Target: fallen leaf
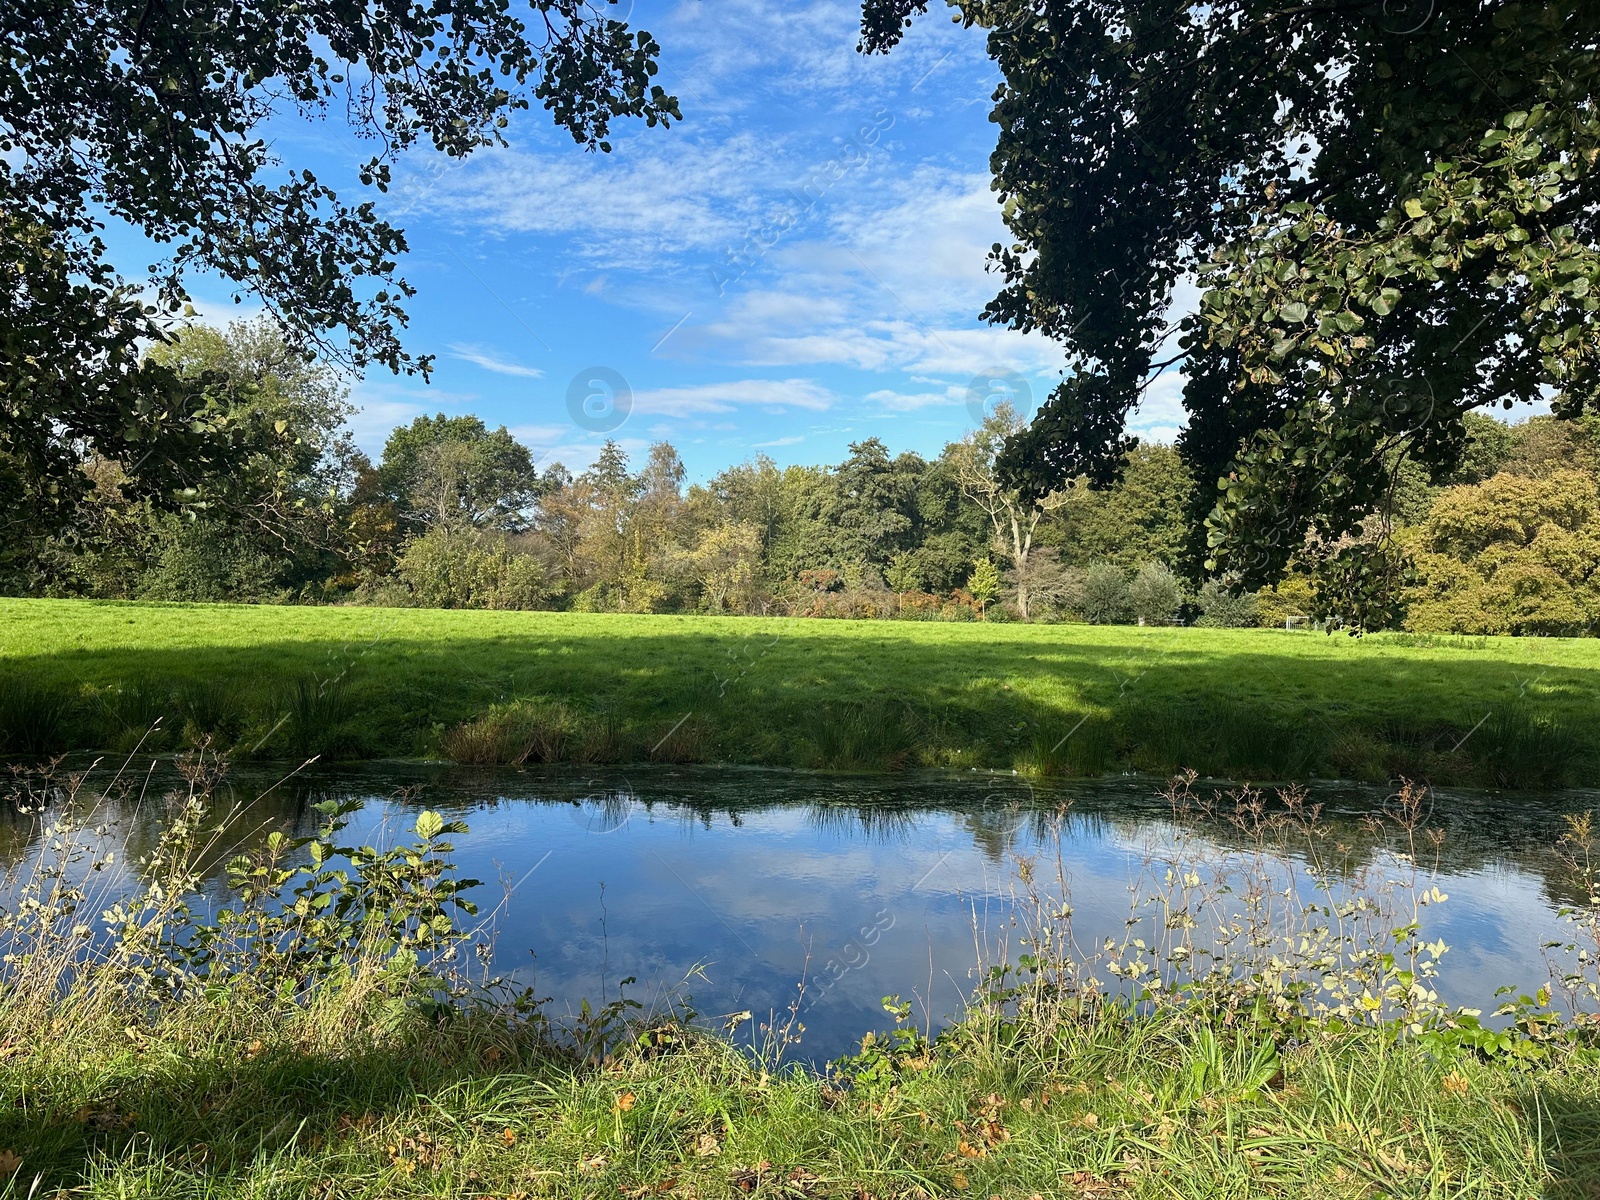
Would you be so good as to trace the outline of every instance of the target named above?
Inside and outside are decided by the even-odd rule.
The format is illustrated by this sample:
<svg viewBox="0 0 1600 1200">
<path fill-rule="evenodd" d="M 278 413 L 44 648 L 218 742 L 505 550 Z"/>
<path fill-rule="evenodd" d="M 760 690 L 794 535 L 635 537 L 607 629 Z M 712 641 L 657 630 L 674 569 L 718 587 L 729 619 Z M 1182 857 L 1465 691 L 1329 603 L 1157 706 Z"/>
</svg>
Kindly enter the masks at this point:
<svg viewBox="0 0 1600 1200">
<path fill-rule="evenodd" d="M 959 1191 L 965 1191 L 969 1188 L 970 1184 L 966 1175 L 962 1173 L 956 1173 L 952 1178 L 952 1186 Z"/>
<path fill-rule="evenodd" d="M 22 1166 L 23 1160 L 21 1156 L 10 1150 L 0 1150 L 0 1178 L 8 1178 L 18 1172 Z"/>
<path fill-rule="evenodd" d="M 698 1141 L 696 1151 L 697 1155 L 703 1157 L 712 1157 L 720 1153 L 720 1143 L 714 1134 L 707 1133 L 701 1135 Z"/>
<path fill-rule="evenodd" d="M 606 1156 L 598 1154 L 581 1158 L 578 1165 L 581 1172 L 588 1173 L 597 1172 L 604 1169 L 608 1161 Z"/>
<path fill-rule="evenodd" d="M 1446 1091 L 1458 1094 L 1465 1094 L 1469 1088 L 1468 1080 L 1457 1072 L 1452 1071 L 1442 1079 L 1442 1085 Z"/>
<path fill-rule="evenodd" d="M 501 1139 L 506 1146 L 510 1147 L 515 1145 L 517 1140 L 517 1133 L 512 1129 L 508 1127 L 502 1131 Z"/>
<path fill-rule="evenodd" d="M 616 1101 L 616 1107 L 619 1111 L 624 1112 L 630 1111 L 635 1105 L 636 1101 L 635 1095 L 629 1091 L 624 1091 L 619 1093 Z"/>
</svg>

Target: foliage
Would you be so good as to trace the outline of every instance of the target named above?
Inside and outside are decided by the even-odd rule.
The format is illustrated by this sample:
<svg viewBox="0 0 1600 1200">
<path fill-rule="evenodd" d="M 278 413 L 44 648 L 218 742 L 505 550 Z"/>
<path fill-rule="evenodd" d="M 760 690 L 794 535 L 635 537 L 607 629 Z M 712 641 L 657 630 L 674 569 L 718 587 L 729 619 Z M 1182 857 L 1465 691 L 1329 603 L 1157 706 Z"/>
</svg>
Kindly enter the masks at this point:
<svg viewBox="0 0 1600 1200">
<path fill-rule="evenodd" d="M 1600 269 L 1592 223 L 1600 133 L 1593 111 L 1600 13 L 1578 0 L 1427 6 L 1401 12 L 1387 2 L 1285 7 L 1270 0 L 1230 0 L 1225 4 L 1035 5 L 1025 0 L 957 0 L 958 20 L 988 30 L 987 48 L 1004 78 L 994 97 L 994 181 L 1013 240 L 991 254 L 1004 283 L 985 317 L 1063 341 L 1073 370 L 1006 454 L 1006 470 L 1039 494 L 1081 474 L 1103 482 L 1116 474 L 1127 447 L 1125 416 L 1159 371 L 1173 284 L 1195 271 L 1206 288 L 1199 312 L 1181 323 L 1189 424 L 1180 446 L 1198 479 L 1219 481 L 1207 521 L 1208 558 L 1252 587 L 1281 575 L 1309 526 L 1328 544 L 1355 530 L 1386 495 L 1393 452 L 1445 471 L 1461 462 L 1468 410 L 1537 399 L 1547 387 L 1567 416 L 1594 404 L 1600 361 L 1595 325 Z M 861 48 L 887 50 L 924 0 L 867 0 Z"/>
<path fill-rule="evenodd" d="M 1176 575 L 1164 564 L 1158 562 L 1147 564 L 1139 569 L 1129 585 L 1129 605 L 1135 617 L 1145 624 L 1164 624 L 1176 617 L 1185 599 L 1182 587 Z"/>
<path fill-rule="evenodd" d="M 419 416 L 409 426 L 396 428 L 387 439 L 376 476 L 387 497 L 416 528 L 489 528 L 513 531 L 523 528 L 540 484 L 529 452 L 502 426 L 491 432 L 477 416 L 447 417 L 441 413 L 433 417 Z"/>
<path fill-rule="evenodd" d="M 423 607 L 507 610 L 541 607 L 552 595 L 542 563 L 534 555 L 514 549 L 505 535 L 439 526 L 407 542 L 396 561 L 395 576 L 408 591 L 410 602 Z"/>
<path fill-rule="evenodd" d="M 1258 625 L 1258 610 L 1256 594 L 1231 588 L 1215 581 L 1208 581 L 1200 590 L 1196 600 L 1202 614 L 1196 619 L 1196 625 L 1213 628 L 1248 628 Z"/>
<path fill-rule="evenodd" d="M 265 132 L 276 115 L 341 113 L 351 133 L 378 149 L 357 167 L 362 183 L 387 192 L 398 158 L 421 143 L 453 159 L 503 141 L 509 115 L 537 99 L 582 146 L 607 150 L 610 123 L 628 116 L 665 124 L 679 115 L 676 101 L 652 83 L 659 47 L 650 35 L 574 0 L 535 0 L 527 22 L 502 4 L 354 6 L 274 0 L 235 11 L 206 5 L 23 1 L 8 5 L 0 29 L 7 65 L 0 91 L 0 207 L 10 224 L 61 231 L 65 267 L 74 273 L 103 274 L 105 246 L 94 234 L 108 212 L 171 250 L 159 291 L 169 302 L 178 299 L 186 272 L 206 268 L 256 294 L 301 343 L 335 348 L 334 331 L 346 331 L 340 351 L 352 364 L 381 363 L 394 370 L 427 366 L 406 354 L 398 340 L 410 287 L 394 273 L 406 240 L 368 200 L 352 206 L 307 170 L 279 161 Z"/>
<path fill-rule="evenodd" d="M 1065 505 L 1041 531 L 1040 541 L 1058 548 L 1066 564 L 1084 566 L 1097 562 L 1112 562 L 1132 569 L 1152 560 L 1188 570 L 1187 552 L 1190 535 L 1189 511 L 1195 491 L 1193 479 L 1178 453 L 1170 446 L 1142 445 L 1129 451 L 1117 483 L 1109 488 L 1092 488 L 1085 479 L 1067 492 Z"/>
<path fill-rule="evenodd" d="M 125 463 L 117 486 L 131 500 L 152 499 L 169 508 L 197 498 L 234 465 L 226 414 L 206 393 L 189 388 L 160 357 L 142 354 L 143 345 L 166 337 L 134 290 L 120 285 L 104 267 L 78 277 L 62 244 L 43 227 L 17 218 L 0 184 L 0 461 L 0 583 L 26 577 L 43 541 L 71 526 L 77 506 L 95 490 L 95 479 L 84 467 L 95 462 Z M 9 156 L 0 155 L 0 180 L 10 171 Z"/>
<path fill-rule="evenodd" d="M 992 560 L 986 557 L 976 562 L 967 584 L 967 590 L 977 604 L 981 613 L 1001 592 L 1002 582 L 999 571 Z"/>
<path fill-rule="evenodd" d="M 1437 499 L 1424 522 L 1409 534 L 1419 577 L 1407 594 L 1409 628 L 1425 631 L 1485 633 L 1558 634 L 1593 632 L 1600 620 L 1600 497 L 1594 476 L 1574 471 L 1558 471 L 1543 479 L 1501 473 L 1482 483 L 1446 489 Z"/>
<path fill-rule="evenodd" d="M 1079 587 L 1078 607 L 1084 620 L 1092 624 L 1114 624 L 1127 622 L 1133 613 L 1130 575 L 1125 569 L 1114 564 L 1104 563 L 1090 567 L 1083 573 Z"/>
</svg>

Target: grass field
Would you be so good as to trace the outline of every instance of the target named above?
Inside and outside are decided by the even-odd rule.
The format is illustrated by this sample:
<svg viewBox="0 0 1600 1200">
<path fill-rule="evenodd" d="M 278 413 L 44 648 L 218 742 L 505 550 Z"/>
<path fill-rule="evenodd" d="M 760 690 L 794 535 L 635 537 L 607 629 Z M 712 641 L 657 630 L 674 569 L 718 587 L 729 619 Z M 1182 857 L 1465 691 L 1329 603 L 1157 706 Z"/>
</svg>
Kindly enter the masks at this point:
<svg viewBox="0 0 1600 1200">
<path fill-rule="evenodd" d="M 161 718 L 149 749 L 210 738 L 237 756 L 450 756 L 462 761 L 699 761 L 862 769 L 917 765 L 1007 768 L 1054 776 L 1193 767 L 1207 774 L 1262 780 L 1325 776 L 1383 781 L 1405 773 L 1439 782 L 1541 788 L 1600 781 L 1600 640 L 1364 637 L 1264 630 L 1049 626 L 0 600 L 0 734 L 9 753 L 131 748 Z"/>
</svg>

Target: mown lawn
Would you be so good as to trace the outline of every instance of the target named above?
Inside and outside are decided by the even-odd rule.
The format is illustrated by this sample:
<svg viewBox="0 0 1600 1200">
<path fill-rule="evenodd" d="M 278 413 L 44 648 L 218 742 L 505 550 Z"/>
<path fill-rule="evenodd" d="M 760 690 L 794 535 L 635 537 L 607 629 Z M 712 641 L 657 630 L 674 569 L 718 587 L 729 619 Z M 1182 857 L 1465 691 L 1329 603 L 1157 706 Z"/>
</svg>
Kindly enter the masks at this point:
<svg viewBox="0 0 1600 1200">
<path fill-rule="evenodd" d="M 1440 781 L 1530 787 L 1595 782 L 1600 688 L 1600 640 L 1350 637 L 1254 630 L 831 621 L 827 620 L 0 600 L 0 732 L 11 752 L 129 748 L 161 716 L 162 727 L 146 746 L 212 735 L 237 753 L 289 758 L 306 752 L 348 757 L 462 754 L 488 758 L 523 744 L 515 736 L 462 752 L 457 727 L 479 719 L 562 724 L 560 747 L 533 754 L 594 760 L 655 758 L 854 768 L 924 765 L 1011 767 L 1052 775 L 1183 768 L 1261 779 L 1325 775 L 1383 780 L 1405 772 Z"/>
</svg>

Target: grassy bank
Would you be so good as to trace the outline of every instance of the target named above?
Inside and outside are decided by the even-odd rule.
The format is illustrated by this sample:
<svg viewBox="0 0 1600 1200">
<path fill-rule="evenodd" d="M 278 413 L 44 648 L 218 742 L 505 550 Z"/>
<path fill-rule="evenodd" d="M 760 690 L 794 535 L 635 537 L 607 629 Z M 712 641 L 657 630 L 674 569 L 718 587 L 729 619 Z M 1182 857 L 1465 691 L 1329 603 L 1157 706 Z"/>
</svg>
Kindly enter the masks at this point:
<svg viewBox="0 0 1600 1200">
<path fill-rule="evenodd" d="M 1384 781 L 1403 774 L 1441 782 L 1541 788 L 1600 779 L 1600 641 L 1435 638 L 1388 634 L 1361 639 L 1284 631 L 958 624 L 0 600 L 0 735 L 10 753 L 131 748 L 161 719 L 146 747 L 173 748 L 208 736 L 242 756 L 450 756 L 462 761 L 688 761 L 878 769 L 912 765 L 1014 768 L 1046 775 L 1091 775 L 1125 768 L 1161 773 L 1185 767 L 1241 778 L 1345 777 Z"/>
<path fill-rule="evenodd" d="M 483 1019 L 383 1022 L 344 1005 L 339 1023 L 268 1015 L 219 1003 L 174 1011 L 153 1023 L 74 1025 L 71 1043 L 12 1049 L 0 1067 L 0 1170 L 12 1172 L 0 1195 L 187 1198 L 610 1197 L 952 1197 L 1187 1198 L 1265 1196 L 1289 1198 L 1468 1197 L 1502 1200 L 1592 1196 L 1600 1171 L 1600 1082 L 1584 1060 L 1525 1073 L 1464 1056 L 1448 1062 L 1368 1033 L 1333 1035 L 1277 1059 L 1266 1077 L 1254 1056 L 1271 1038 L 1182 1020 L 1090 1018 L 1027 1046 L 1004 1047 L 978 1026 L 928 1053 L 869 1053 L 870 1068 L 852 1067 L 832 1076 L 769 1069 L 714 1036 L 688 1037 L 665 1053 L 626 1049 L 601 1064 L 554 1050 L 533 1031 Z"/>
<path fill-rule="evenodd" d="M 728 1026 L 636 1012 L 618 1000 L 563 1026 L 547 1019 L 536 999 L 471 975 L 482 933 L 450 865 L 453 825 L 426 811 L 401 845 L 343 846 L 345 808 L 327 803 L 315 836 L 264 842 L 232 864 L 233 900 L 220 911 L 185 903 L 220 819 L 215 764 L 189 761 L 188 788 L 161 798 L 170 823 L 138 873 L 143 884 L 100 918 L 95 870 L 109 852 L 81 778 L 21 778 L 7 799 L 49 828 L 48 849 L 0 907 L 0 1196 L 213 1198 L 590 1197 L 1034 1198 L 1388 1197 L 1589 1198 L 1600 1185 L 1600 1051 L 1596 1051 L 1594 959 L 1574 955 L 1600 933 L 1600 838 L 1581 820 L 1559 847 L 1579 897 L 1558 991 L 1572 1005 L 1563 1017 L 1544 994 L 1514 1002 L 1514 1024 L 1494 1034 L 1429 991 L 1440 948 L 1421 943 L 1408 918 L 1418 904 L 1445 902 L 1424 870 L 1358 886 L 1298 794 L 1202 796 L 1182 779 L 1169 792 L 1175 818 L 1199 836 L 1216 818 L 1232 821 L 1249 846 L 1199 873 L 1186 835 L 1174 839 L 1162 894 L 1135 902 L 1131 927 L 1160 912 L 1159 937 L 1078 952 L 1061 892 L 1031 871 L 1021 956 L 988 964 L 967 1010 L 933 1039 L 906 1025 L 910 1008 L 886 999 L 883 1027 L 824 1073 L 784 1063 L 802 1029 L 792 1017 L 736 1017 Z M 1427 796 L 1408 787 L 1389 811 L 1404 838 L 1420 834 Z M 1286 872 L 1308 886 L 1296 903 L 1260 903 Z M 1213 927 L 1169 918 L 1216 908 Z"/>
</svg>

